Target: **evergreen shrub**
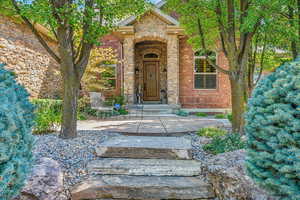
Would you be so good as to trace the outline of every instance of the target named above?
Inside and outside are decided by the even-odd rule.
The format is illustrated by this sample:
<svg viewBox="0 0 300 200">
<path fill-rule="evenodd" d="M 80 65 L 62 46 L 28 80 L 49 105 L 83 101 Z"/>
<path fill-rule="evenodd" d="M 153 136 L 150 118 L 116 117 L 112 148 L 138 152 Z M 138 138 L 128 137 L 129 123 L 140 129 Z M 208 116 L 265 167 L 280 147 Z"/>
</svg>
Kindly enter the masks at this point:
<svg viewBox="0 0 300 200">
<path fill-rule="evenodd" d="M 282 200 L 300 200 L 300 59 L 285 64 L 280 67 L 273 73 L 269 75 L 260 82 L 254 91 L 252 97 L 249 101 L 248 107 L 248 111 L 246 115 L 246 123 L 245 130 L 248 139 L 247 158 L 247 167 L 250 177 L 261 186 L 277 196 Z"/>
<path fill-rule="evenodd" d="M 0 200 L 7 200 L 11 199 L 17 195 L 23 186 L 27 175 L 29 174 L 33 159 L 32 157 L 33 137 L 31 133 L 34 122 L 34 106 L 30 103 L 28 98 L 29 96 L 25 89 L 15 81 L 13 73 L 10 72 L 4 69 L 3 63 L 0 67 L 0 142 Z"/>
</svg>

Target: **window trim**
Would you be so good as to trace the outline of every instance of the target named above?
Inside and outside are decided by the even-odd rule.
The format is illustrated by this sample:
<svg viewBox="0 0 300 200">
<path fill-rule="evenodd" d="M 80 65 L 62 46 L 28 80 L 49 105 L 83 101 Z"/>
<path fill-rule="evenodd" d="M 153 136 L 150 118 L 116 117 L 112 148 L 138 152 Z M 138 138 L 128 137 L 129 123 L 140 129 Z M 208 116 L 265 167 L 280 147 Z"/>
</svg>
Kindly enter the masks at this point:
<svg viewBox="0 0 300 200">
<path fill-rule="evenodd" d="M 195 71 L 196 63 L 196 59 L 206 59 L 206 57 L 204 56 L 195 56 L 195 54 L 194 54 L 193 71 L 193 90 L 202 91 L 215 91 L 219 89 L 219 72 L 216 68 L 216 72 L 215 73 L 209 72 L 197 72 Z M 200 74 L 205 75 L 210 75 L 208 74 L 215 75 L 216 75 L 216 87 L 212 89 L 204 88 L 196 88 L 195 85 L 195 75 L 198 75 L 196 74 L 202 75 Z M 218 65 L 217 60 L 217 56 L 218 56 L 216 52 L 216 62 Z"/>
</svg>

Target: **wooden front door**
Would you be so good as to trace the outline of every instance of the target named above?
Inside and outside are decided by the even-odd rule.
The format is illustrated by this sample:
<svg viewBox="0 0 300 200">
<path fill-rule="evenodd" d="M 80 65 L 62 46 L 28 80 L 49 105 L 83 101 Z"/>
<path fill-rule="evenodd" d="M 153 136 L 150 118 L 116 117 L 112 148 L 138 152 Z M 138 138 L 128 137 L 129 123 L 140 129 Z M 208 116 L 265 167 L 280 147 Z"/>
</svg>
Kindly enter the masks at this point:
<svg viewBox="0 0 300 200">
<path fill-rule="evenodd" d="M 160 99 L 160 83 L 159 76 L 160 78 L 159 62 L 157 61 L 144 61 L 143 65 L 144 77 L 143 75 L 144 83 L 144 89 L 143 100 L 146 101 L 159 101 Z"/>
</svg>

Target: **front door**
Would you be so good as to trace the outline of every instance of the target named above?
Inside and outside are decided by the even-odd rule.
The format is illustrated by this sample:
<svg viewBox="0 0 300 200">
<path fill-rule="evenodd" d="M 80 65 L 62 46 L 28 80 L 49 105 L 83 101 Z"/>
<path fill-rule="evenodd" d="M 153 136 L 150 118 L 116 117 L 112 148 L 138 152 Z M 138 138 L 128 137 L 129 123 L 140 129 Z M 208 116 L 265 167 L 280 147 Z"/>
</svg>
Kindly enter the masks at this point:
<svg viewBox="0 0 300 200">
<path fill-rule="evenodd" d="M 144 73 L 144 91 L 143 100 L 146 101 L 159 101 L 160 99 L 160 85 L 159 76 L 160 78 L 159 62 L 157 61 L 144 61 L 143 65 Z"/>
</svg>

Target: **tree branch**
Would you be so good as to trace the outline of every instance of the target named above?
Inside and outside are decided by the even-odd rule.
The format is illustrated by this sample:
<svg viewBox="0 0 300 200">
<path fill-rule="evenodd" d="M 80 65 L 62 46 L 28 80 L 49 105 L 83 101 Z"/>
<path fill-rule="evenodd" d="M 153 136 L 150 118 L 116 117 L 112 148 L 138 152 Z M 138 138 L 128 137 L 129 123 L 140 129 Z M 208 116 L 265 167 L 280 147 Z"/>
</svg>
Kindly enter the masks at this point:
<svg viewBox="0 0 300 200">
<path fill-rule="evenodd" d="M 218 26 L 220 37 L 222 45 L 222 50 L 223 48 L 224 53 L 227 57 L 228 54 L 228 51 L 227 51 L 225 43 L 226 33 L 224 25 L 222 22 L 221 17 L 222 19 L 222 13 L 220 0 L 218 0 L 215 12 L 216 12 L 217 20 L 219 25 Z"/>
<path fill-rule="evenodd" d="M 61 60 L 56 54 L 48 45 L 39 33 L 34 26 L 27 17 L 23 16 L 21 12 L 21 9 L 19 8 L 17 3 L 16 0 L 11 0 L 12 3 L 16 11 L 21 17 L 26 24 L 31 30 L 41 44 L 45 49 L 56 61 L 56 62 L 60 63 L 61 61 Z"/>
<path fill-rule="evenodd" d="M 204 33 L 203 30 L 201 22 L 199 18 L 197 19 L 199 35 L 201 39 L 201 43 L 202 47 L 204 50 L 205 57 L 208 62 L 208 63 L 221 72 L 227 74 L 227 75 L 231 75 L 231 72 L 222 68 L 210 60 L 208 54 L 208 50 L 206 46 Z"/>
<path fill-rule="evenodd" d="M 86 0 L 85 7 L 84 18 L 86 19 L 84 22 L 83 26 L 82 45 L 79 55 L 78 60 L 75 65 L 76 69 L 78 72 L 79 77 L 82 77 L 85 70 L 87 64 L 89 60 L 91 49 L 92 51 L 93 45 L 93 44 L 86 40 L 85 37 L 86 36 L 89 34 L 90 34 L 90 22 L 94 19 L 90 15 L 88 11 L 89 8 L 93 8 L 94 4 L 94 0 Z"/>
<path fill-rule="evenodd" d="M 234 0 L 227 0 L 227 12 L 228 12 L 227 16 L 228 32 L 228 39 L 230 44 L 233 45 L 235 50 L 237 49 L 235 33 L 235 9 Z"/>
<path fill-rule="evenodd" d="M 259 75 L 254 85 L 255 86 L 257 85 L 262 76 L 262 74 L 264 67 L 264 62 L 266 50 L 267 44 L 267 34 L 265 34 L 263 47 L 262 52 L 260 63 L 260 68 Z"/>
</svg>

